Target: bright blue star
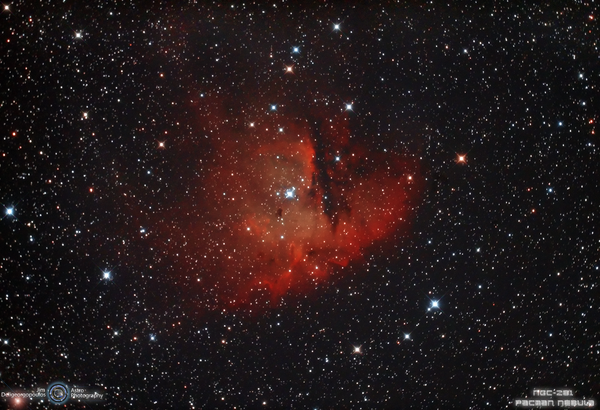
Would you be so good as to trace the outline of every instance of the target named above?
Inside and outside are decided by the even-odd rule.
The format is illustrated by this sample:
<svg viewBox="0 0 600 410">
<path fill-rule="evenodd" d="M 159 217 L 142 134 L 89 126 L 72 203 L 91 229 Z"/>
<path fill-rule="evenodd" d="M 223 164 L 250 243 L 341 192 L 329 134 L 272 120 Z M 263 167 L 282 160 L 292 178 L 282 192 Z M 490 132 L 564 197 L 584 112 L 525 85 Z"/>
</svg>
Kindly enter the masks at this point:
<svg viewBox="0 0 600 410">
<path fill-rule="evenodd" d="M 111 272 L 109 271 L 104 271 L 103 274 L 103 279 L 107 280 L 111 279 Z"/>
<path fill-rule="evenodd" d="M 295 187 L 291 187 L 293 188 L 286 190 L 285 195 L 286 198 L 290 198 L 290 199 L 295 197 Z"/>
<path fill-rule="evenodd" d="M 270 106 L 271 111 L 276 111 L 277 109 L 277 105 L 273 104 Z"/>
<path fill-rule="evenodd" d="M 297 54 L 298 52 L 299 54 L 299 47 L 293 47 L 293 53 Z"/>
<path fill-rule="evenodd" d="M 430 311 L 435 309 L 439 309 L 439 300 L 434 300 L 430 299 L 431 303 L 431 304 L 427 309 L 427 311 Z"/>
<path fill-rule="evenodd" d="M 7 216 L 11 216 L 14 215 L 14 208 L 10 207 L 11 208 L 6 208 L 6 211 L 5 212 Z"/>
</svg>

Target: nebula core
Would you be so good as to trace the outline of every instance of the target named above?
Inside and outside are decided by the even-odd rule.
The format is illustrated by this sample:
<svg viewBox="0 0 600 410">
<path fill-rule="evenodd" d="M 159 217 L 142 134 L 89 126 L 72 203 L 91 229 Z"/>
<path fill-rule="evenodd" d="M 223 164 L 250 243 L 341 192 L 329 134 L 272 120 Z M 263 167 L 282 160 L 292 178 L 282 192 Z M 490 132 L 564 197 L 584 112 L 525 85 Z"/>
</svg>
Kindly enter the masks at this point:
<svg viewBox="0 0 600 410">
<path fill-rule="evenodd" d="M 351 262 L 360 263 L 373 245 L 396 240 L 394 235 L 404 226 L 412 212 L 408 204 L 418 193 L 418 161 L 413 157 L 368 149 L 360 140 L 368 141 L 369 137 L 360 138 L 352 136 L 349 127 L 351 112 L 311 109 L 302 114 L 280 107 L 271 107 L 251 118 L 247 115 L 231 116 L 222 100 L 208 96 L 194 103 L 199 127 L 205 131 L 204 143 L 209 145 L 210 155 L 199 156 L 193 165 L 199 178 L 177 207 L 184 217 L 163 227 L 168 238 L 168 254 L 177 256 L 174 268 L 190 281 L 204 301 L 215 307 L 243 307 L 258 308 L 277 305 L 282 296 L 288 293 L 310 292 L 316 286 L 330 281 L 333 273 L 347 271 Z"/>
</svg>

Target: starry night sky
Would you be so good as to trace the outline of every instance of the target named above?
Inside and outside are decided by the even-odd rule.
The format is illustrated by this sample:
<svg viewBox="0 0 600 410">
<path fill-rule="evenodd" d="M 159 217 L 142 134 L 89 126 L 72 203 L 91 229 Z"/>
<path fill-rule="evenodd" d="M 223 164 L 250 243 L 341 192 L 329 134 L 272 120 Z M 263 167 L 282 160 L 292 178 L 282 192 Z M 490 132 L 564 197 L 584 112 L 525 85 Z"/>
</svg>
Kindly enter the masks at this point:
<svg viewBox="0 0 600 410">
<path fill-rule="evenodd" d="M 513 400 L 540 386 L 572 388 L 577 397 L 600 397 L 600 350 L 597 299 L 600 264 L 598 112 L 599 50 L 596 6 L 585 0 L 526 6 L 503 2 L 454 6 L 433 1 L 377 4 L 276 1 L 259 5 L 250 3 L 17 1 L 3 4 L 0 28 L 2 140 L 0 148 L 0 375 L 3 390 L 25 391 L 57 381 L 97 388 L 107 394 L 105 403 L 69 403 L 66 408 L 206 409 L 211 408 L 511 408 Z M 49 403 L 7 401 L 8 408 L 48 408 Z"/>
</svg>

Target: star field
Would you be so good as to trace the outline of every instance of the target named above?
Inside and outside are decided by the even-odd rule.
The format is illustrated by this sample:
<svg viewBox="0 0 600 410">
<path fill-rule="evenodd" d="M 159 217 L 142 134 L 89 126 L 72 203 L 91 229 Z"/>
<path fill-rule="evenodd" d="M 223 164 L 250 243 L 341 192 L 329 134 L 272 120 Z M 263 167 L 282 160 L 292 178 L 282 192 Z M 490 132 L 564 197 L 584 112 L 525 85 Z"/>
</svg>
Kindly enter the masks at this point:
<svg viewBox="0 0 600 410">
<path fill-rule="evenodd" d="M 538 387 L 571 387 L 577 397 L 600 398 L 600 350 L 597 301 L 600 266 L 598 108 L 599 56 L 597 6 L 589 1 L 524 6 L 506 2 L 468 4 L 325 2 L 216 3 L 196 2 L 15 2 L 3 4 L 0 15 L 1 65 L 4 79 L 0 95 L 3 122 L 0 151 L 0 302 L 0 379 L 3 391 L 30 391 L 57 381 L 94 387 L 106 394 L 104 402 L 68 402 L 67 408 L 213 409 L 292 408 L 323 409 L 346 408 L 513 408 L 513 400 Z M 0 398 L 7 408 L 48 409 L 48 400 Z"/>
</svg>

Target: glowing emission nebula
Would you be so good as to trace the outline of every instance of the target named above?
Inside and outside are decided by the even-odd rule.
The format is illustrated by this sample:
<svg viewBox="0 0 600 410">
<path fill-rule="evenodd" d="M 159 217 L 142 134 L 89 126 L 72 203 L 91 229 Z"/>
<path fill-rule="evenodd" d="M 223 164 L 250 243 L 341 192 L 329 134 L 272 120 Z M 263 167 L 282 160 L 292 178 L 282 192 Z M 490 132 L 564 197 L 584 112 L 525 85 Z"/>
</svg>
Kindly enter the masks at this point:
<svg viewBox="0 0 600 410">
<path fill-rule="evenodd" d="M 412 157 L 372 150 L 360 144 L 360 138 L 352 137 L 348 113 L 343 110 L 309 108 L 299 113 L 280 110 L 276 117 L 263 115 L 261 120 L 248 121 L 225 114 L 220 99 L 207 97 L 197 103 L 198 127 L 215 130 L 210 136 L 210 156 L 193 164 L 201 176 L 188 197 L 177 205 L 188 217 L 175 224 L 170 221 L 161 230 L 160 240 L 169 237 L 167 256 L 180 255 L 173 270 L 176 275 L 186 276 L 199 295 L 209 295 L 205 301 L 216 308 L 224 306 L 264 307 L 277 304 L 279 298 L 287 293 L 308 292 L 317 284 L 328 281 L 333 273 L 340 273 L 352 262 L 359 263 L 372 245 L 405 227 L 412 210 L 407 202 L 418 195 L 417 183 L 418 163 Z"/>
</svg>

